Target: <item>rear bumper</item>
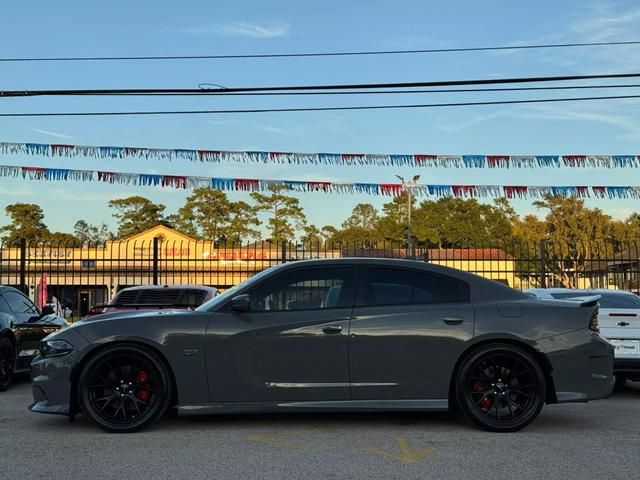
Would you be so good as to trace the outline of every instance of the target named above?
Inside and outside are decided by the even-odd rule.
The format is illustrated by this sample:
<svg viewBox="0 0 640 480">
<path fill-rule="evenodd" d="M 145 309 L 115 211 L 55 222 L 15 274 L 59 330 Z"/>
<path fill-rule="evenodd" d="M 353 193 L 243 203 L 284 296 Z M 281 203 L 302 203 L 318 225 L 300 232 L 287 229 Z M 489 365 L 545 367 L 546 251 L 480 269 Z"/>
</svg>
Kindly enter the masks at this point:
<svg viewBox="0 0 640 480">
<path fill-rule="evenodd" d="M 557 403 L 580 402 L 606 398 L 612 393 L 615 385 L 615 379 L 613 370 L 614 360 L 614 348 L 605 338 L 600 335 L 585 329 L 547 338 L 540 342 L 551 365 L 551 375 L 555 389 Z"/>
<path fill-rule="evenodd" d="M 634 380 L 640 380 L 640 359 L 616 358 L 614 362 L 614 374 L 618 377 L 626 378 Z"/>
</svg>

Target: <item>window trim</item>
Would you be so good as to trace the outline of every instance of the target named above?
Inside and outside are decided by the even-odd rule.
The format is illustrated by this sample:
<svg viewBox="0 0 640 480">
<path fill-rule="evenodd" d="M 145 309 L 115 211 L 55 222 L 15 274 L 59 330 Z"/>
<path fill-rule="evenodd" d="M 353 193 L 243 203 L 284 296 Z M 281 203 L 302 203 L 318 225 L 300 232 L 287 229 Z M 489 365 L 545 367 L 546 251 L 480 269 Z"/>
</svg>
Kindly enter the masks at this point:
<svg viewBox="0 0 640 480">
<path fill-rule="evenodd" d="M 414 268 L 410 268 L 398 266 L 363 265 L 356 297 L 355 308 L 370 308 L 395 306 L 430 305 L 438 306 L 439 305 L 471 305 L 471 288 L 469 284 L 463 280 L 450 276 L 431 271 Z M 452 279 L 466 285 L 469 294 L 467 301 L 425 302 L 395 303 L 379 304 L 372 305 L 366 303 L 366 291 L 369 274 L 370 269 L 382 269 L 409 272 L 430 275 L 441 278 Z"/>
<path fill-rule="evenodd" d="M 248 314 L 290 313 L 297 312 L 322 311 L 328 311 L 344 309 L 353 309 L 355 305 L 358 282 L 358 269 L 356 265 L 341 265 L 337 266 L 331 265 L 321 265 L 312 267 L 301 267 L 293 268 L 275 275 L 267 277 L 256 285 L 252 285 L 249 289 L 237 292 L 234 296 L 245 294 L 251 295 L 252 292 L 266 284 L 277 280 L 283 276 L 289 274 L 307 270 L 330 269 L 351 269 L 350 277 L 345 281 L 345 285 L 351 284 L 350 291 L 351 300 L 349 305 L 323 308 L 313 308 L 290 310 L 249 310 Z M 233 298 L 230 298 L 218 311 L 233 312 L 230 307 Z"/>
</svg>

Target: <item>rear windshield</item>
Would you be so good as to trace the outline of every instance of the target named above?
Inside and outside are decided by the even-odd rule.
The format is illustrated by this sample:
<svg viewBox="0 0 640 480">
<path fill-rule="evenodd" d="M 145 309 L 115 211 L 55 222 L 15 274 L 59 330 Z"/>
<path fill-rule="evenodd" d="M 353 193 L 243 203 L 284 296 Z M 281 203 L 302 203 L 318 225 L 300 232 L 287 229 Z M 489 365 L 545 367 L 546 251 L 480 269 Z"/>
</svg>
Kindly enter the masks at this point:
<svg viewBox="0 0 640 480">
<path fill-rule="evenodd" d="M 197 307 L 203 303 L 207 295 L 207 291 L 203 290 L 193 289 L 157 288 L 159 289 L 146 289 L 122 291 L 117 294 L 112 303 L 118 305 L 148 305 Z"/>
</svg>

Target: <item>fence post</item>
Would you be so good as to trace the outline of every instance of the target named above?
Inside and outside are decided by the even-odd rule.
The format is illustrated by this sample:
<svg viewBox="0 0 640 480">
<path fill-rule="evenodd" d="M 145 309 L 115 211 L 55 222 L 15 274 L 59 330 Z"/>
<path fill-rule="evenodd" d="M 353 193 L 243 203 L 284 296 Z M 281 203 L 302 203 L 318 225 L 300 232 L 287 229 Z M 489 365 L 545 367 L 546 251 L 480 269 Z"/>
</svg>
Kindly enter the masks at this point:
<svg viewBox="0 0 640 480">
<path fill-rule="evenodd" d="M 285 241 L 283 240 L 282 239 L 281 246 L 281 259 L 282 263 L 286 263 L 287 259 L 287 245 Z"/>
<path fill-rule="evenodd" d="M 19 286 L 21 291 L 27 295 L 29 295 L 26 286 L 26 239 L 21 237 L 20 242 L 20 261 L 19 265 L 20 279 Z"/>
<path fill-rule="evenodd" d="M 158 285 L 158 268 L 159 238 L 154 236 L 153 241 L 153 285 Z"/>
<path fill-rule="evenodd" d="M 541 288 L 547 288 L 546 273 L 546 241 L 542 239 L 539 243 L 540 253 L 539 257 L 540 261 Z"/>
</svg>

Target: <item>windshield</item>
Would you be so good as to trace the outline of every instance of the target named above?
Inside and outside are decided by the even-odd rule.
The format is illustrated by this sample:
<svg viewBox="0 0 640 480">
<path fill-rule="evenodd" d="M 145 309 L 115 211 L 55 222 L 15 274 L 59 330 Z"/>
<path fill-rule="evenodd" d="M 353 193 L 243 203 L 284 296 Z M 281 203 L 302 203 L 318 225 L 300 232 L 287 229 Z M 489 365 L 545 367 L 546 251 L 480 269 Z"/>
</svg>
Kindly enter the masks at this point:
<svg viewBox="0 0 640 480">
<path fill-rule="evenodd" d="M 212 311 L 218 308 L 223 303 L 236 294 L 239 290 L 256 282 L 271 273 L 276 266 L 272 266 L 264 270 L 250 278 L 234 286 L 205 303 L 196 308 L 195 311 Z"/>
</svg>

